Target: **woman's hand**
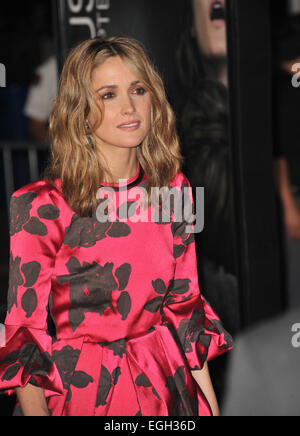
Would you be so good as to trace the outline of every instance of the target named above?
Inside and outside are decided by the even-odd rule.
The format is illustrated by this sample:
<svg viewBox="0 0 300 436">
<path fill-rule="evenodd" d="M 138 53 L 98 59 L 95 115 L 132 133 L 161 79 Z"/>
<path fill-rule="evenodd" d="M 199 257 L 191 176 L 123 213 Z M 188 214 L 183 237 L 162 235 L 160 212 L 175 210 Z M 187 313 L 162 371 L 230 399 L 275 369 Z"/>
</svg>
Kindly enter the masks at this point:
<svg viewBox="0 0 300 436">
<path fill-rule="evenodd" d="M 205 396 L 211 408 L 213 416 L 215 417 L 219 417 L 220 415 L 220 411 L 219 407 L 213 386 L 212 384 L 208 366 L 208 363 L 206 362 L 202 370 L 192 371 L 192 375 L 198 384 L 200 388 Z"/>
<path fill-rule="evenodd" d="M 17 396 L 24 415 L 25 417 L 34 416 L 39 417 L 50 416 L 43 388 L 39 388 L 29 384 L 23 388 L 17 388 L 16 391 Z"/>
</svg>

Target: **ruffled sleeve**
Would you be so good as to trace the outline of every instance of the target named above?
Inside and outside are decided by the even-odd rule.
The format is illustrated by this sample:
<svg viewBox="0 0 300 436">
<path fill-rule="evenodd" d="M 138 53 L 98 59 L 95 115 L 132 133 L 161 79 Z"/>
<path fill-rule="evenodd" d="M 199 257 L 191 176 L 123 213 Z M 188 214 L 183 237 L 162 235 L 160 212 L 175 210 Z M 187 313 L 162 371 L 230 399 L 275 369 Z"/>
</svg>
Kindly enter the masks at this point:
<svg viewBox="0 0 300 436">
<path fill-rule="evenodd" d="M 46 397 L 63 393 L 63 385 L 58 371 L 52 360 L 52 338 L 47 331 L 48 304 L 51 288 L 52 275 L 55 263 L 56 255 L 62 245 L 63 237 L 63 228 L 60 215 L 61 211 L 57 204 L 57 195 L 55 189 L 42 181 L 26 186 L 12 195 L 10 205 L 10 265 L 7 315 L 5 322 L 5 330 L 2 334 L 2 340 L 0 346 L 0 393 L 13 394 L 16 387 L 25 387 L 28 383 L 45 389 Z"/>
<path fill-rule="evenodd" d="M 1 378 L 0 385 L 2 393 L 10 395 L 14 393 L 14 389 L 18 387 L 24 387 L 29 383 L 44 389 L 46 397 L 63 393 L 63 388 L 60 376 L 56 367 L 53 363 L 51 355 L 52 351 L 52 339 L 44 330 L 32 329 L 27 327 L 11 326 L 6 326 L 6 348 L 0 348 L 0 370 Z"/>
<path fill-rule="evenodd" d="M 191 214 L 195 209 L 191 187 L 187 178 L 181 172 L 180 195 L 184 194 L 184 200 L 182 204 L 189 207 L 183 207 L 181 219 L 173 222 L 172 227 L 174 246 L 175 269 L 174 278 L 170 283 L 163 307 L 163 323 L 169 327 L 182 348 L 191 370 L 201 370 L 206 362 L 213 359 L 228 351 L 232 348 L 232 338 L 224 329 L 218 316 L 202 296 L 199 287 L 194 231 L 195 227 L 193 223 L 189 224 Z"/>
</svg>

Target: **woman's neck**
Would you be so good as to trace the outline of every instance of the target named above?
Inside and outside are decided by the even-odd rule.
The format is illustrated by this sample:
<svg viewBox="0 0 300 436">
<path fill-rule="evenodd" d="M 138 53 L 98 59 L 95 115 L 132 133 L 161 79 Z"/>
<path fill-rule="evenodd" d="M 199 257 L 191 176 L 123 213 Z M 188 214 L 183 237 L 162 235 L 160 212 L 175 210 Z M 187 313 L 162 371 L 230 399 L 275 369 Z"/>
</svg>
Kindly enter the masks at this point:
<svg viewBox="0 0 300 436">
<path fill-rule="evenodd" d="M 136 148 L 130 149 L 125 149 L 116 151 L 111 148 L 107 153 L 102 148 L 100 153 L 102 160 L 104 159 L 106 165 L 110 173 L 114 180 L 104 180 L 105 182 L 112 183 L 118 183 L 120 179 L 127 180 L 133 177 L 137 173 L 138 167 L 137 151 Z"/>
</svg>

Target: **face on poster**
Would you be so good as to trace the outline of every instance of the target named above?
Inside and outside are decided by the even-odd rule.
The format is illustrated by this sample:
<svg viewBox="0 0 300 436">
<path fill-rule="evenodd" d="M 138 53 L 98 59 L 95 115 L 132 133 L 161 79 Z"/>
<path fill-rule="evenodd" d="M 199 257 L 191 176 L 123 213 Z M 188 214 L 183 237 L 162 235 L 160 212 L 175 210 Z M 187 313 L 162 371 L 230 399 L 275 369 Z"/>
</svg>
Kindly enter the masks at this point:
<svg viewBox="0 0 300 436">
<path fill-rule="evenodd" d="M 199 47 L 202 54 L 209 57 L 227 57 L 226 24 L 226 19 L 225 14 L 226 0 L 193 0 L 194 20 L 194 27 Z"/>
</svg>

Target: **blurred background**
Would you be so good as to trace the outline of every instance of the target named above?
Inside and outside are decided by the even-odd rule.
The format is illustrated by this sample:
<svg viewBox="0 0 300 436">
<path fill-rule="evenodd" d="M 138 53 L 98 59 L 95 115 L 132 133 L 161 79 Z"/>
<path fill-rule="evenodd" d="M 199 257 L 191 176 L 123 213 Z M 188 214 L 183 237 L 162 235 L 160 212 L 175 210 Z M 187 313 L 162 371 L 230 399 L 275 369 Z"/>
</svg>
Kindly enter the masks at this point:
<svg viewBox="0 0 300 436">
<path fill-rule="evenodd" d="M 300 124 L 297 111 L 300 88 L 300 0 L 125 0 L 78 1 L 56 0 L 28 0 L 17 5 L 2 1 L 0 19 L 0 63 L 6 67 L 6 86 L 0 88 L 0 323 L 5 319 L 9 264 L 9 198 L 16 189 L 41 177 L 49 155 L 47 128 L 52 103 L 56 92 L 60 69 L 70 48 L 82 40 L 98 35 L 107 36 L 122 34 L 134 37 L 143 43 L 164 79 L 168 96 L 175 112 L 185 161 L 184 170 L 193 187 L 205 186 L 205 230 L 196 239 L 200 289 L 222 319 L 226 329 L 235 337 L 263 322 L 300 307 L 300 165 Z M 213 379 L 221 405 L 225 396 L 228 365 L 228 355 L 211 364 Z M 15 398 L 0 396 L 0 417 L 12 414 Z"/>
</svg>

